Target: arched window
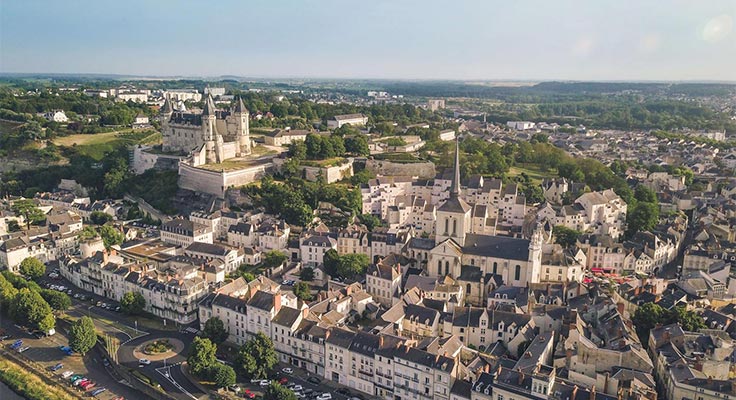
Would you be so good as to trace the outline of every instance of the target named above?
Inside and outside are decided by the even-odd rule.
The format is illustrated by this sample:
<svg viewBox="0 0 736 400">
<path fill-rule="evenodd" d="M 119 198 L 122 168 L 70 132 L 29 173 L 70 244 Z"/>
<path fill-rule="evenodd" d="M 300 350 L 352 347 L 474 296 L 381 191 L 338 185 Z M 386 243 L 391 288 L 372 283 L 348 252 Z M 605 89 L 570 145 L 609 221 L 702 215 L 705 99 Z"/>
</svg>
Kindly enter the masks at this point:
<svg viewBox="0 0 736 400">
<path fill-rule="evenodd" d="M 498 264 L 499 263 L 495 262 L 493 264 L 493 274 L 497 274 L 497 270 Z"/>
<path fill-rule="evenodd" d="M 457 236 L 457 220 L 455 219 L 453 219 L 453 236 Z"/>
<path fill-rule="evenodd" d="M 515 272 L 515 280 L 519 281 L 521 272 L 521 267 L 520 265 L 516 265 Z"/>
<path fill-rule="evenodd" d="M 466 294 L 470 294 L 471 290 L 471 284 L 468 283 L 466 286 Z"/>
<path fill-rule="evenodd" d="M 448 275 L 449 273 L 449 261 L 445 261 L 445 275 Z"/>
<path fill-rule="evenodd" d="M 438 269 L 437 271 L 438 275 L 442 275 L 442 261 L 440 260 L 438 260 Z"/>
<path fill-rule="evenodd" d="M 446 218 L 445 221 L 445 235 L 448 235 L 449 233 L 449 218 Z"/>
</svg>

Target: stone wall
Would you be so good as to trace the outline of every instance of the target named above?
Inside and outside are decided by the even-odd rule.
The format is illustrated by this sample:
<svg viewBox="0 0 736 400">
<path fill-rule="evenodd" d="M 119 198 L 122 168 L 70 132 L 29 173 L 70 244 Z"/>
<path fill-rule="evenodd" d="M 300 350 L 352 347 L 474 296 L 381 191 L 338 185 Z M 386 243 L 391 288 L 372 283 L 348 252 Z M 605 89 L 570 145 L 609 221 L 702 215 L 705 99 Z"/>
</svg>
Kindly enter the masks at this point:
<svg viewBox="0 0 736 400">
<path fill-rule="evenodd" d="M 200 192 L 216 195 L 220 198 L 224 198 L 224 194 L 227 189 L 231 187 L 242 186 L 253 182 L 259 179 L 268 173 L 273 167 L 273 163 L 269 161 L 243 169 L 224 172 L 222 171 L 212 171 L 191 166 L 185 163 L 179 163 L 179 176 L 178 183 L 180 188 Z"/>
<path fill-rule="evenodd" d="M 131 168 L 135 174 L 141 174 L 147 170 L 154 168 L 162 170 L 176 170 L 178 167 L 178 162 L 184 158 L 183 156 L 179 156 L 160 154 L 158 154 L 148 151 L 153 147 L 149 146 L 134 146 L 132 153 L 132 163 Z"/>
<path fill-rule="evenodd" d="M 389 176 L 416 176 L 420 178 L 432 178 L 436 176 L 435 166 L 432 162 L 410 163 L 401 163 L 382 160 L 376 160 L 370 159 L 366 161 L 366 169 L 373 172 L 378 175 Z"/>
</svg>

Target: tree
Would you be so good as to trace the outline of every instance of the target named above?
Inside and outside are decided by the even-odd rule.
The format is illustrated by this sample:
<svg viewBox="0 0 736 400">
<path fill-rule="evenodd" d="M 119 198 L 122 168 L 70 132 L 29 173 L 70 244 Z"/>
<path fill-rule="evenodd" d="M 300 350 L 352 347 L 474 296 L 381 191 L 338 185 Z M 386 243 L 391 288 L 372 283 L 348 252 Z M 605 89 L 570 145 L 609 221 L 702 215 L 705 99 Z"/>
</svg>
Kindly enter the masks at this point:
<svg viewBox="0 0 736 400">
<path fill-rule="evenodd" d="M 309 301 L 312 297 L 311 290 L 308 284 L 303 281 L 299 281 L 294 286 L 294 295 L 299 299 L 305 301 Z"/>
<path fill-rule="evenodd" d="M 374 215 L 370 214 L 359 214 L 358 219 L 360 223 L 365 225 L 368 230 L 372 232 L 376 227 L 382 226 L 382 222 L 380 218 Z"/>
<path fill-rule="evenodd" d="M 581 232 L 567 227 L 562 225 L 558 225 L 553 227 L 553 234 L 555 238 L 555 242 L 561 245 L 566 248 L 574 246 L 576 243 L 578 238 L 581 234 Z"/>
<path fill-rule="evenodd" d="M 210 339 L 214 344 L 219 344 L 227 340 L 229 334 L 225 327 L 223 322 L 220 318 L 216 317 L 212 317 L 206 321 L 203 331 L 203 337 Z"/>
<path fill-rule="evenodd" d="M 142 313 L 145 307 L 145 299 L 141 293 L 135 292 L 126 292 L 123 296 L 120 302 L 121 308 L 126 314 L 135 315 Z"/>
<path fill-rule="evenodd" d="M 45 265 L 39 260 L 33 257 L 28 257 L 21 261 L 19 268 L 20 273 L 35 280 L 41 277 L 45 274 Z"/>
<path fill-rule="evenodd" d="M 192 342 L 190 352 L 187 359 L 191 372 L 200 377 L 205 377 L 212 367 L 217 364 L 216 355 L 216 345 L 212 343 L 209 339 L 196 336 Z"/>
<path fill-rule="evenodd" d="M 107 249 L 115 245 L 119 245 L 123 243 L 125 237 L 124 237 L 123 233 L 118 230 L 114 227 L 110 225 L 104 225 L 99 228 L 99 232 L 104 244 Z"/>
<path fill-rule="evenodd" d="M 653 229 L 659 221 L 659 209 L 658 204 L 646 202 L 636 202 L 627 216 L 627 222 L 628 226 L 627 233 L 630 236 L 640 231 L 647 231 Z"/>
<path fill-rule="evenodd" d="M 299 276 L 302 281 L 310 281 L 314 280 L 315 276 L 313 268 L 308 267 L 304 267 L 300 272 L 300 276 Z"/>
<path fill-rule="evenodd" d="M 90 214 L 90 222 L 91 222 L 96 225 L 103 225 L 109 222 L 113 219 L 111 215 L 102 212 L 96 211 L 95 211 Z"/>
<path fill-rule="evenodd" d="M 289 157 L 299 160 L 305 160 L 307 153 L 307 148 L 305 142 L 301 140 L 297 140 L 290 143 L 288 147 L 288 153 Z"/>
<path fill-rule="evenodd" d="M 236 359 L 236 367 L 249 378 L 254 379 L 264 379 L 278 362 L 278 357 L 274 348 L 273 343 L 269 337 L 259 331 L 254 338 L 246 342 L 239 350 Z"/>
<path fill-rule="evenodd" d="M 15 320 L 21 324 L 32 328 L 39 329 L 47 327 L 49 323 L 48 316 L 53 317 L 50 307 L 37 291 L 32 290 L 28 288 L 21 288 L 11 304 L 11 314 Z M 53 328 L 53 322 L 50 327 Z"/>
<path fill-rule="evenodd" d="M 217 362 L 208 370 L 209 379 L 215 383 L 218 388 L 226 387 L 235 384 L 236 380 L 236 374 L 233 368 L 227 365 L 219 364 L 221 363 Z"/>
<path fill-rule="evenodd" d="M 18 200 L 13 203 L 12 208 L 13 212 L 17 214 L 22 215 L 25 219 L 26 223 L 26 227 L 29 228 L 31 224 L 37 224 L 45 220 L 45 214 L 37 206 L 31 199 L 21 199 L 23 200 Z"/>
<path fill-rule="evenodd" d="M 337 268 L 338 275 L 348 278 L 358 276 L 364 274 L 366 269 L 370 262 L 369 257 L 365 254 L 346 254 L 340 257 L 340 261 Z"/>
<path fill-rule="evenodd" d="M 676 322 L 680 324 L 685 331 L 696 332 L 707 327 L 702 317 L 691 310 L 689 312 L 685 306 L 679 306 L 670 311 L 666 323 L 672 323 Z"/>
<path fill-rule="evenodd" d="M 69 331 L 69 344 L 72 349 L 79 354 L 83 355 L 93 348 L 97 340 L 94 324 L 90 317 L 84 316 L 73 323 Z"/>
<path fill-rule="evenodd" d="M 41 331 L 45 333 L 48 332 L 55 327 L 55 318 L 52 313 L 47 313 L 37 324 L 37 328 Z"/>
<path fill-rule="evenodd" d="M 280 265 L 287 260 L 287 256 L 283 252 L 276 250 L 271 250 L 263 255 L 262 262 L 262 266 L 267 269 L 276 267 Z"/>
<path fill-rule="evenodd" d="M 370 154 L 370 151 L 368 143 L 365 137 L 361 135 L 355 135 L 357 136 L 352 136 L 345 139 L 345 149 L 346 151 L 355 155 L 359 155 L 366 156 Z"/>
<path fill-rule="evenodd" d="M 645 202 L 657 204 L 658 202 L 657 196 L 655 192 L 649 188 L 643 185 L 638 185 L 635 190 L 634 195 L 635 199 L 640 202 Z"/>
<path fill-rule="evenodd" d="M 53 310 L 60 311 L 64 311 L 68 309 L 71 305 L 71 300 L 69 296 L 65 293 L 47 289 L 43 289 L 39 292 L 43 298 L 49 305 Z"/>
<path fill-rule="evenodd" d="M 323 264 L 326 271 L 328 275 L 335 276 L 338 274 L 338 267 L 340 263 L 340 256 L 335 249 L 327 250 L 323 256 Z"/>
<path fill-rule="evenodd" d="M 643 346 L 646 347 L 649 339 L 649 331 L 657 324 L 662 322 L 666 315 L 666 311 L 660 306 L 654 303 L 649 302 L 644 304 L 636 310 L 632 318 L 632 321 L 636 328 L 637 333 Z"/>
<path fill-rule="evenodd" d="M 269 385 L 264 393 L 263 400 L 298 400 L 294 392 L 284 387 L 277 382 L 274 381 Z"/>
</svg>

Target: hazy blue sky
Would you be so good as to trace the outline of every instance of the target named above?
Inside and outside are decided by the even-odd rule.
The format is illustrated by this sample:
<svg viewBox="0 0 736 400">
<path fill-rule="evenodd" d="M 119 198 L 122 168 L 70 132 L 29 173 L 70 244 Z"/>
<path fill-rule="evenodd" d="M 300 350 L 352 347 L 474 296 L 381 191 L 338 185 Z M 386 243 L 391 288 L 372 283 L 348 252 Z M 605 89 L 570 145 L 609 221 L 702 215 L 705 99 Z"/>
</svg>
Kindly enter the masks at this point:
<svg viewBox="0 0 736 400">
<path fill-rule="evenodd" d="M 685 80 L 736 80 L 736 0 L 520 0 L 432 1 L 375 0 L 249 1 L 242 0 L 192 1 L 146 0 L 0 0 L 0 72 L 107 73 L 151 75 L 291 77 L 450 79 Z"/>
</svg>

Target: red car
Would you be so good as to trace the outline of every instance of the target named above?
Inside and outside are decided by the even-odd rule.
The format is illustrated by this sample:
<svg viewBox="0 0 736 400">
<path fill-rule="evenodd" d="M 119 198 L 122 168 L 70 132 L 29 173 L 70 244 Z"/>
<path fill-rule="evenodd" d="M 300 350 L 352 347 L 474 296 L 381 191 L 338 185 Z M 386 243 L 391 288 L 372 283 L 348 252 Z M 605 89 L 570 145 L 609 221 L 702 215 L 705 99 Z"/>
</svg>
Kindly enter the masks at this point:
<svg viewBox="0 0 736 400">
<path fill-rule="evenodd" d="M 253 399 L 255 398 L 255 394 L 250 391 L 249 389 L 245 389 L 243 395 L 246 398 Z"/>
<path fill-rule="evenodd" d="M 81 384 L 80 385 L 81 388 L 86 391 L 86 390 L 91 389 L 95 386 L 95 383 L 91 381 L 88 381 Z"/>
<path fill-rule="evenodd" d="M 283 378 L 280 378 L 278 382 L 279 382 L 280 385 L 286 385 L 284 384 L 288 383 L 288 379 L 285 377 L 281 377 Z"/>
</svg>

